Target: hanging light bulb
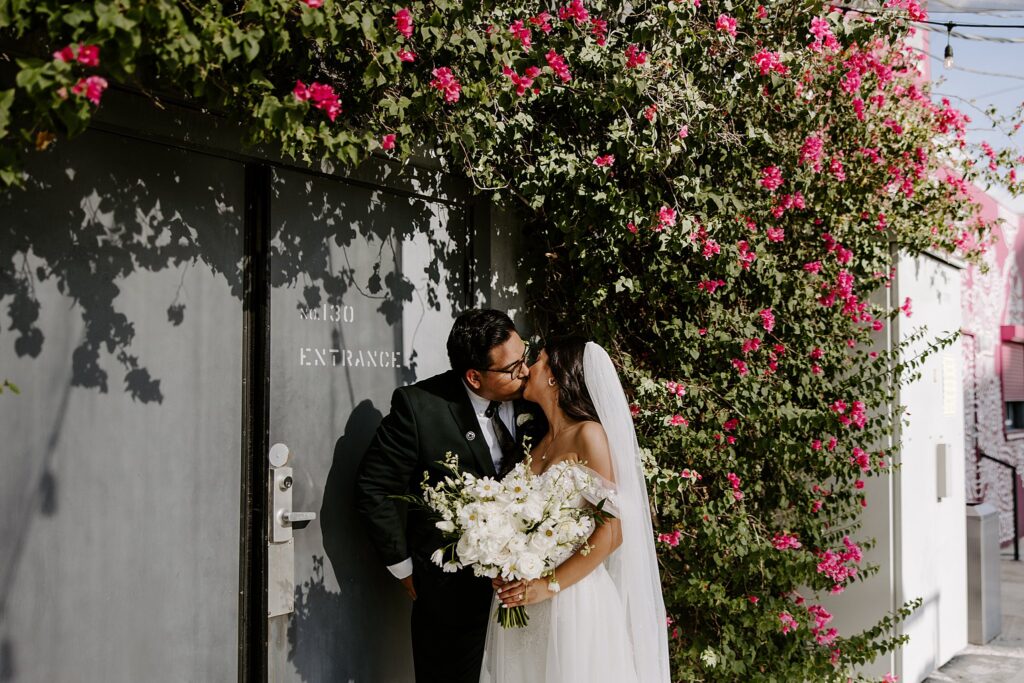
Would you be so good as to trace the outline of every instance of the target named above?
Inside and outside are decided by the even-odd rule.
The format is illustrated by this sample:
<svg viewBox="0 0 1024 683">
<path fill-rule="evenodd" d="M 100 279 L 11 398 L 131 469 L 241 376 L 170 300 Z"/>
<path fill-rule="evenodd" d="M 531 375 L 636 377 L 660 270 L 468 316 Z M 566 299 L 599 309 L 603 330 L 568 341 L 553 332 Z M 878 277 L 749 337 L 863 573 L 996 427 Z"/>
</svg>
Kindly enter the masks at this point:
<svg viewBox="0 0 1024 683">
<path fill-rule="evenodd" d="M 953 29 L 954 25 L 951 21 L 947 25 L 947 45 L 945 46 L 944 57 L 944 67 L 947 69 L 951 69 L 954 64 L 953 50 L 950 43 L 951 33 Z"/>
</svg>

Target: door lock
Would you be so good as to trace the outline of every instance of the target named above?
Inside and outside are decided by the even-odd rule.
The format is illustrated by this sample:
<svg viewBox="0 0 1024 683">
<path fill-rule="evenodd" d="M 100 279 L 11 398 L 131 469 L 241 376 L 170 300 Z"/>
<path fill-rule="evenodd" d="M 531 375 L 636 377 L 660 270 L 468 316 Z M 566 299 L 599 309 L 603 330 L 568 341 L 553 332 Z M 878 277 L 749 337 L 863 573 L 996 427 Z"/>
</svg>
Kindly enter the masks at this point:
<svg viewBox="0 0 1024 683">
<path fill-rule="evenodd" d="M 269 455 L 271 481 L 270 492 L 270 531 L 268 541 L 268 617 L 294 612 L 294 548 L 293 529 L 303 529 L 311 521 L 316 519 L 316 512 L 297 512 L 292 509 L 294 484 L 293 467 L 287 466 L 292 455 L 286 445 L 278 443 L 271 448 Z"/>
</svg>

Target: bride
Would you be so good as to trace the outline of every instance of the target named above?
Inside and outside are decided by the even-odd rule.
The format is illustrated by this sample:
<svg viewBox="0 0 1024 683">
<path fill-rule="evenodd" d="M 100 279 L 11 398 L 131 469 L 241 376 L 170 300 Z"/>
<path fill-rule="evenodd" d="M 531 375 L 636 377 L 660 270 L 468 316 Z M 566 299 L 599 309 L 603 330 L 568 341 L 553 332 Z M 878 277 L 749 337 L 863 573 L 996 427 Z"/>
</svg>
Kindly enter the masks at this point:
<svg viewBox="0 0 1024 683">
<path fill-rule="evenodd" d="M 612 361 L 601 346 L 571 336 L 551 342 L 530 369 L 523 397 L 540 405 L 550 426 L 548 433 L 531 451 L 533 472 L 540 477 L 564 467 L 589 467 L 616 489 L 614 517 L 597 528 L 589 539 L 590 553 L 577 552 L 557 568 L 551 578 L 530 581 L 494 582 L 496 592 L 492 609 L 528 605 L 529 622 L 525 628 L 503 628 L 489 621 L 480 683 L 670 683 L 666 616 L 662 597 L 647 493 L 630 411 Z"/>
</svg>

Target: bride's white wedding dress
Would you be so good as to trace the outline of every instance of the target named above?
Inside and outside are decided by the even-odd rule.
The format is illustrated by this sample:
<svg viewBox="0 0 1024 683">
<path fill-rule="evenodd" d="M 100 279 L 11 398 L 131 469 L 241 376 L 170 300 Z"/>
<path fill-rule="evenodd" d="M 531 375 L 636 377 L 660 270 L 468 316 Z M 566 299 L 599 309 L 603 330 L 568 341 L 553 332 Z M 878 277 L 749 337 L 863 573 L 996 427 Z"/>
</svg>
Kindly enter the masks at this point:
<svg viewBox="0 0 1024 683">
<path fill-rule="evenodd" d="M 622 544 L 595 569 L 573 585 L 565 587 L 551 599 L 526 607 L 529 622 L 525 628 L 501 628 L 494 619 L 493 611 L 500 608 L 496 597 L 492 602 L 492 617 L 487 631 L 480 683 L 670 683 L 666 616 L 661 590 L 648 497 L 632 416 L 613 363 L 603 348 L 591 342 L 586 345 L 584 356 L 584 380 L 608 440 L 615 483 L 617 509 L 613 511 L 621 524 Z M 558 467 L 581 467 L 571 463 L 558 463 L 540 476 L 552 476 Z"/>
<path fill-rule="evenodd" d="M 616 553 L 621 552 L 621 547 L 594 570 L 573 585 L 566 587 L 549 600 L 527 606 L 528 624 L 525 628 L 502 628 L 493 618 L 495 610 L 501 609 L 497 596 L 493 599 L 481 674 L 481 683 L 639 683 L 634 666 L 633 649 L 621 597 L 606 565 Z M 563 468 L 581 466 L 562 461 L 538 476 L 555 476 Z M 588 503 L 581 497 L 577 505 L 581 507 Z M 617 509 L 607 509 L 617 516 Z"/>
</svg>

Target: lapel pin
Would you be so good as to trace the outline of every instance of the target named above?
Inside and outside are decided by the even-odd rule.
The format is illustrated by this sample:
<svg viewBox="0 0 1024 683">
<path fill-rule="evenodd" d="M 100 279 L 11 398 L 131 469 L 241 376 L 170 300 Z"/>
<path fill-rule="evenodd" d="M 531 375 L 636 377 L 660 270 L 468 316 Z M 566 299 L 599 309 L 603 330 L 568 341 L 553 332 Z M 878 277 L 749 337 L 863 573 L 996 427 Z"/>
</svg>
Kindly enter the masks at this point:
<svg viewBox="0 0 1024 683">
<path fill-rule="evenodd" d="M 475 440 L 476 436 L 475 432 L 474 431 L 470 431 L 465 434 L 467 441 L 471 441 Z"/>
</svg>

